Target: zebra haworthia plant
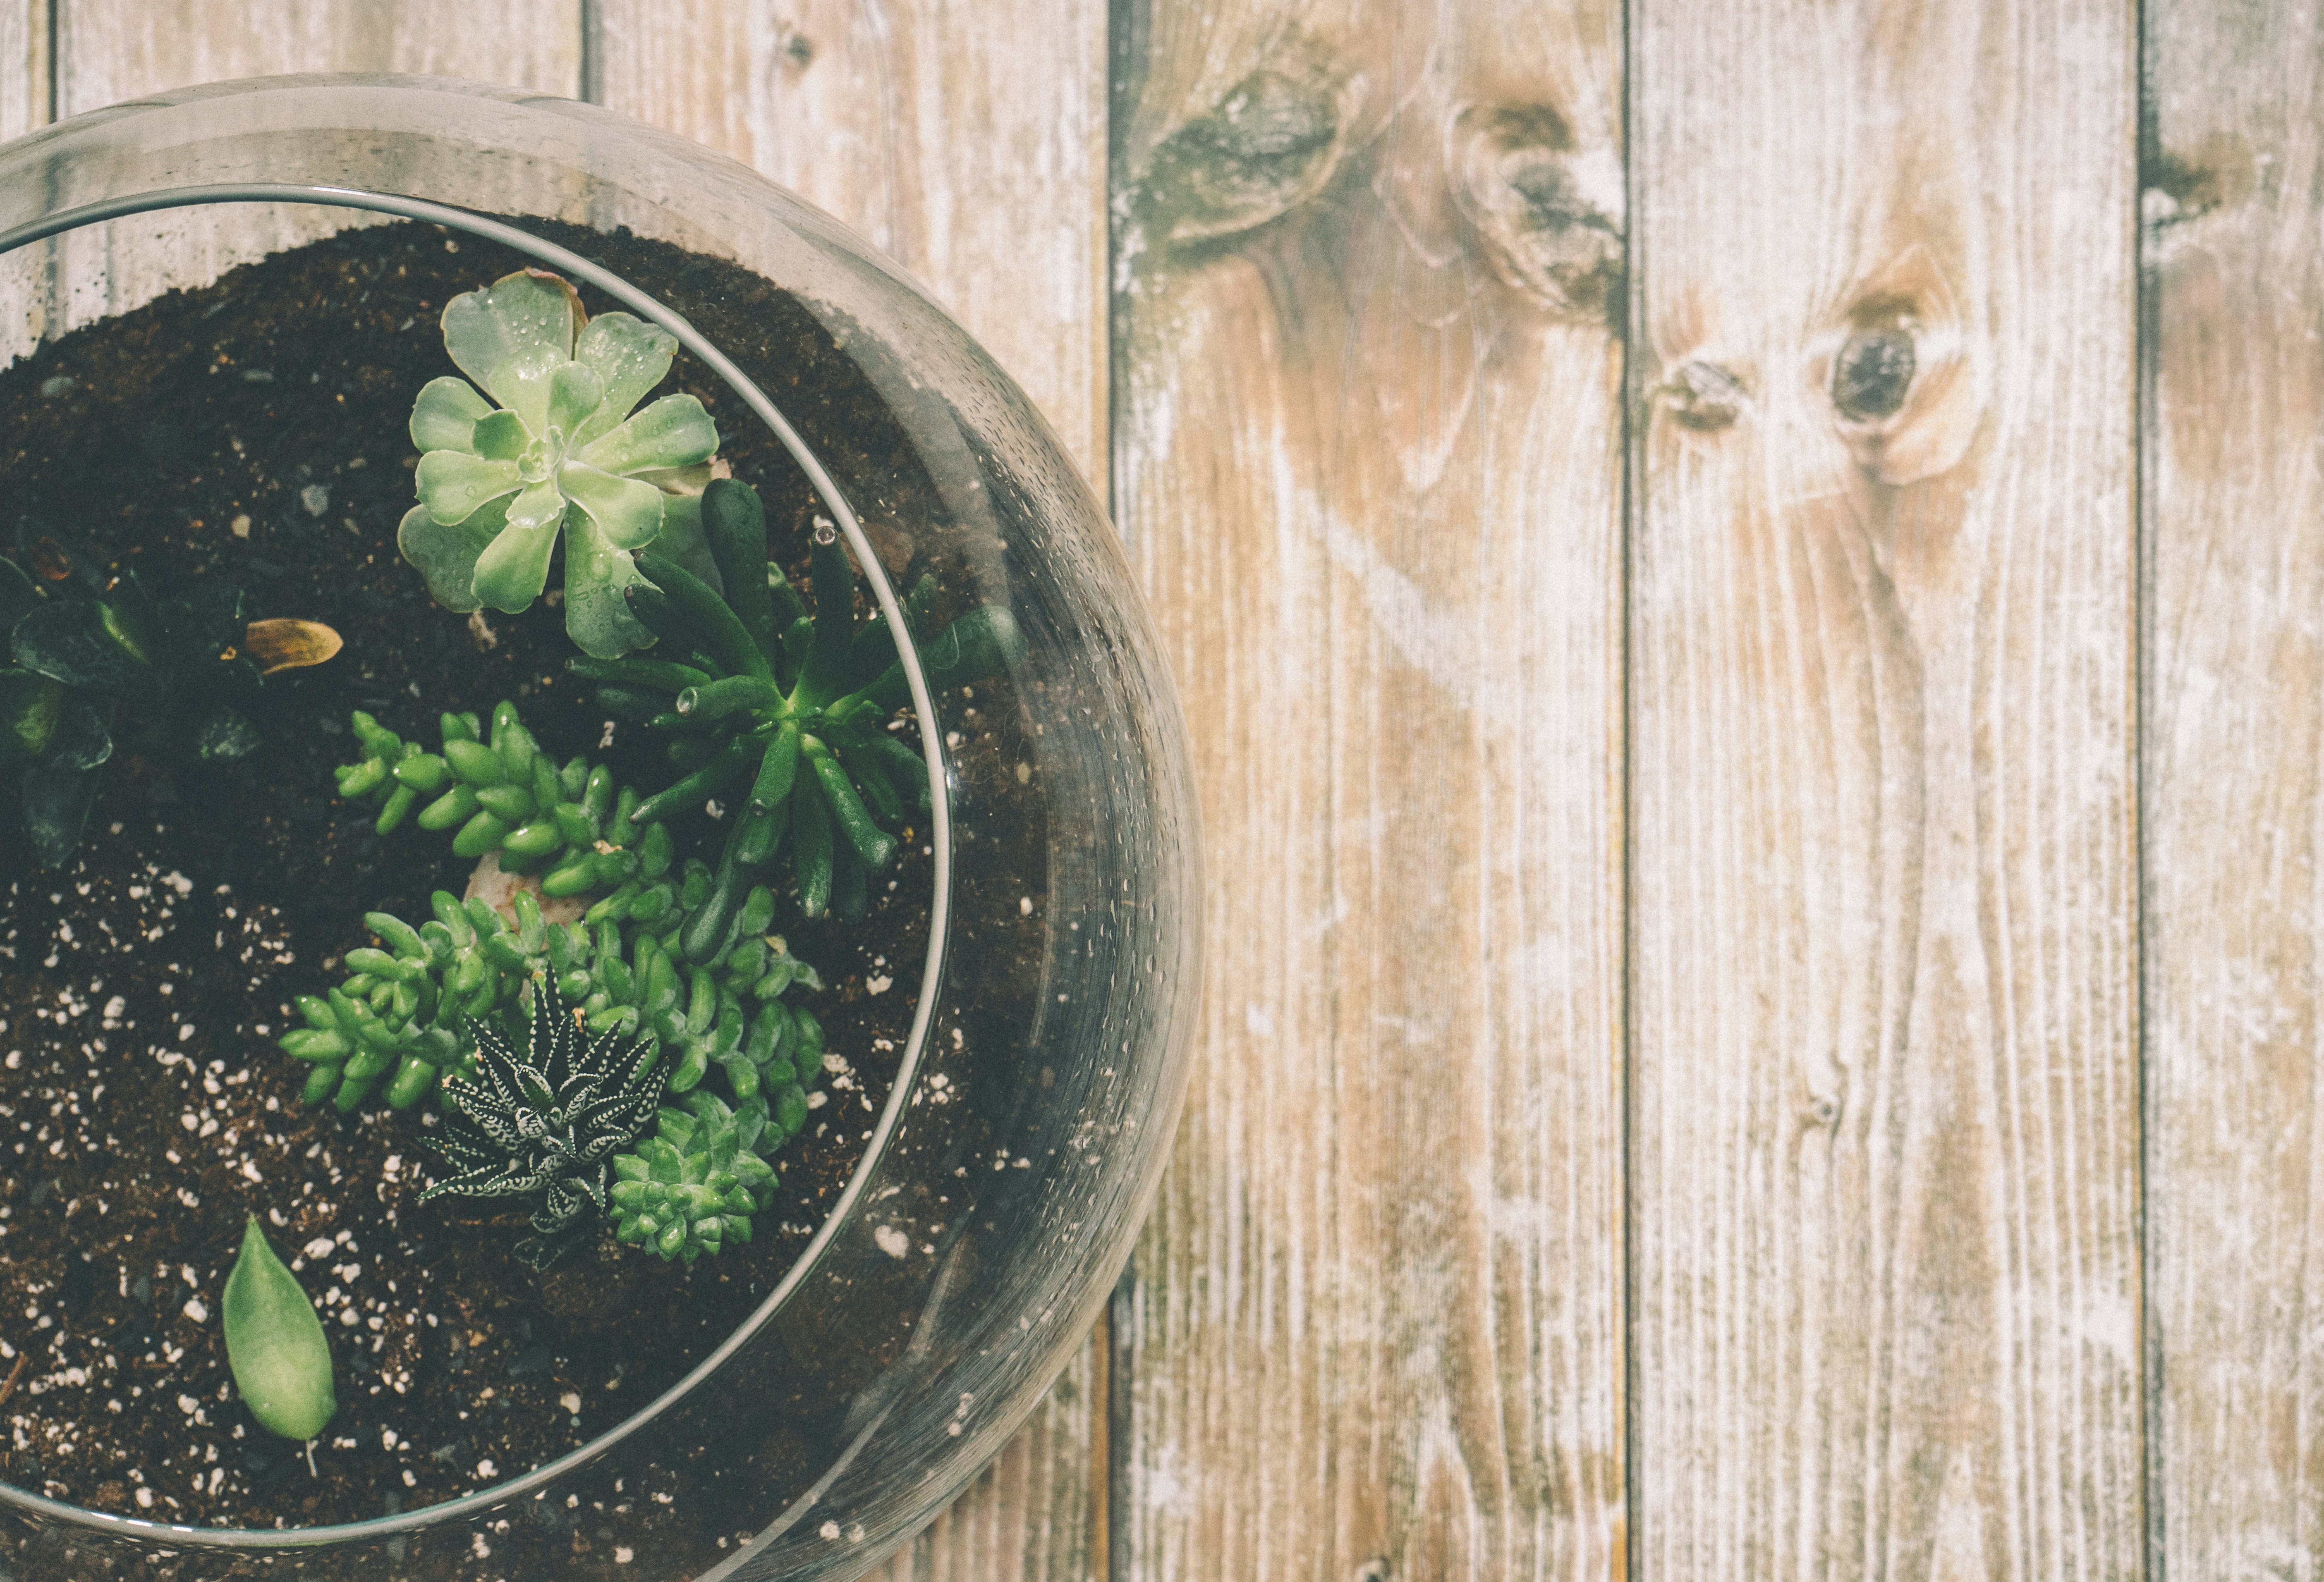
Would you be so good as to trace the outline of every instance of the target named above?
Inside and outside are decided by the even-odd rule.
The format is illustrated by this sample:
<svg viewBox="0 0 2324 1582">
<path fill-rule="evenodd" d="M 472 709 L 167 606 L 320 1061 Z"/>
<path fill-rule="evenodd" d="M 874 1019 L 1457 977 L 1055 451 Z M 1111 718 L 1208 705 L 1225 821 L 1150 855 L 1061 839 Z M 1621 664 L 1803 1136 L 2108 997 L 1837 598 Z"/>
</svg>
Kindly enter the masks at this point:
<svg viewBox="0 0 2324 1582">
<path fill-rule="evenodd" d="M 665 1083 L 650 1042 L 609 1030 L 583 1042 L 576 1016 L 552 983 L 534 989 L 538 1001 L 521 1052 L 487 1026 L 475 1026 L 474 1072 L 447 1083 L 446 1123 L 426 1141 L 450 1171 L 422 1191 L 420 1201 L 446 1195 L 521 1198 L 531 1205 L 531 1236 L 518 1245 L 518 1256 L 544 1270 L 585 1237 L 595 1217 L 606 1210 L 616 1155 L 654 1119 Z"/>
<path fill-rule="evenodd" d="M 558 535 L 563 534 L 567 633 L 586 654 L 617 656 L 652 640 L 623 603 L 622 591 L 639 581 L 632 554 L 669 532 L 668 549 L 685 560 L 694 509 L 687 501 L 707 482 L 719 436 L 700 401 L 689 394 L 668 394 L 632 412 L 669 371 L 678 343 L 669 332 L 621 311 L 587 317 L 571 284 L 549 272 L 526 269 L 450 300 L 441 317 L 447 353 L 468 380 L 441 376 L 420 390 L 410 429 L 421 454 L 415 479 L 420 502 L 401 522 L 398 543 L 439 603 L 451 610 L 522 612 L 543 593 Z"/>
</svg>

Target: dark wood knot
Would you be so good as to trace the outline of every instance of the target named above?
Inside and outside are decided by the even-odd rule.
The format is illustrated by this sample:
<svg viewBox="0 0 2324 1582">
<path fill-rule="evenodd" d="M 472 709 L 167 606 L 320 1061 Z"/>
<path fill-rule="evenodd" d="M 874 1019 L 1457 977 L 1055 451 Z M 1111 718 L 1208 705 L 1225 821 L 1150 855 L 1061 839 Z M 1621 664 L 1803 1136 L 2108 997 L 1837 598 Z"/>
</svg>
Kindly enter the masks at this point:
<svg viewBox="0 0 2324 1582">
<path fill-rule="evenodd" d="M 1337 165 L 1342 143 L 1343 116 L 1338 91 L 1320 76 L 1299 77 L 1264 68 L 1240 80 L 1212 111 L 1177 129 L 1156 150 L 1139 190 L 1149 232 L 1180 243 L 1215 239 L 1245 232 L 1277 218 L 1321 189 Z"/>
<path fill-rule="evenodd" d="M 1546 307 L 1593 319 L 1617 320 L 1624 308 L 1624 242 L 1620 167 L 1609 149 L 1579 150 L 1572 128 L 1554 106 L 1538 105 L 1471 105 L 1460 110 L 1450 122 L 1447 158 L 1457 207 L 1485 244 L 1485 253 L 1501 280 Z"/>
<path fill-rule="evenodd" d="M 1914 336 L 1900 324 L 1858 329 L 1845 339 L 1834 362 L 1831 392 L 1833 404 L 1843 417 L 1854 422 L 1874 421 L 1894 414 L 1903 408 L 1915 372 L 1916 363 Z"/>
</svg>

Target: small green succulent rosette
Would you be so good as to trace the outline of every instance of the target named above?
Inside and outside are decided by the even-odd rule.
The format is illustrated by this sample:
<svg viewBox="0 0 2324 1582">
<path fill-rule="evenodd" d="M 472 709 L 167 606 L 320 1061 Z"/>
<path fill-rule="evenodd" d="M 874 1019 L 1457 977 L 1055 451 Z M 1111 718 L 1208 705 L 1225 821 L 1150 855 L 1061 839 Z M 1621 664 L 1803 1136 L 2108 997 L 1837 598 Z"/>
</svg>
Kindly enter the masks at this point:
<svg viewBox="0 0 2324 1582">
<path fill-rule="evenodd" d="M 673 393 L 632 410 L 669 373 L 678 343 L 668 332 L 621 311 L 587 317 L 571 284 L 553 274 L 527 269 L 450 300 L 441 317 L 447 351 L 467 380 L 443 376 L 425 385 L 415 402 L 410 433 L 422 455 L 415 475 L 420 503 L 402 520 L 398 544 L 441 605 L 454 611 L 522 612 L 543 593 L 559 531 L 565 535 L 565 592 L 567 635 L 588 655 L 612 658 L 650 643 L 653 635 L 629 612 L 622 590 L 641 581 L 632 553 L 670 533 L 663 551 L 686 560 L 699 532 L 697 501 L 719 440 L 713 420 L 695 396 Z"/>
</svg>

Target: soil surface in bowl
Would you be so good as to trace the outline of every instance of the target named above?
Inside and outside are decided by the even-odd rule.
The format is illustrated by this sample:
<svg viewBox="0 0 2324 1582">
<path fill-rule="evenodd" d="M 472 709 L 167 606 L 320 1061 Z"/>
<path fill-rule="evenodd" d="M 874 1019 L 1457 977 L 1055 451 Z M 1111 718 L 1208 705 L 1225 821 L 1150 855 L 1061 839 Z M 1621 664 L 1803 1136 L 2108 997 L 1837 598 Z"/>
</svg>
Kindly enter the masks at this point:
<svg viewBox="0 0 2324 1582">
<path fill-rule="evenodd" d="M 547 750 L 603 758 L 644 790 L 671 777 L 640 731 L 614 729 L 565 673 L 561 608 L 462 618 L 437 609 L 393 546 L 417 460 L 405 428 L 414 391 L 449 368 L 436 322 L 446 300 L 523 263 L 512 253 L 421 225 L 348 231 L 69 334 L 0 375 L 0 552 L 13 549 L 18 519 L 156 580 L 226 577 L 250 592 L 253 615 L 325 620 L 347 640 L 328 666 L 272 676 L 255 709 L 266 746 L 241 764 L 189 769 L 123 754 L 109 767 L 80 851 L 60 870 L 35 870 L 13 828 L 0 842 L 0 1481 L 69 1503 L 171 1523 L 272 1527 L 356 1522 L 477 1491 L 582 1446 L 672 1385 L 756 1308 L 798 1255 L 859 1162 L 902 1057 L 925 952 L 931 886 L 925 832 L 915 829 L 864 921 L 804 923 L 788 895 L 776 925 L 828 987 L 791 995 L 824 1022 L 831 1056 L 807 1129 L 777 1157 L 784 1183 L 752 1241 L 685 1270 L 604 1239 L 540 1276 L 512 1256 L 522 1216 L 417 1197 L 431 1173 L 420 1113 L 300 1108 L 298 1068 L 274 1049 L 294 996 L 337 981 L 369 908 L 424 919 L 431 889 L 462 890 L 469 866 L 414 825 L 379 838 L 370 810 L 333 801 L 330 767 L 351 759 L 351 707 L 432 747 L 435 713 L 513 699 Z M 256 1213 L 325 1313 L 341 1412 L 311 1448 L 274 1439 L 250 1420 L 232 1385 L 219 1326 L 220 1294 L 247 1213 Z M 814 500 L 794 467 L 724 387 L 684 357 L 670 379 L 710 405 L 737 475 L 761 487 L 781 560 L 804 577 Z M 654 290 L 654 271 L 725 271 L 756 308 L 725 333 L 788 334 L 757 276 L 656 244 L 597 236 L 589 251 Z M 572 1555 L 611 1563 L 614 1533 L 567 1518 Z M 685 1542 L 685 1511 L 649 1511 L 679 1550 Z M 1005 722 L 1017 712 L 998 686 L 983 713 Z M 715 830 L 706 814 L 679 842 L 705 847 Z"/>
</svg>

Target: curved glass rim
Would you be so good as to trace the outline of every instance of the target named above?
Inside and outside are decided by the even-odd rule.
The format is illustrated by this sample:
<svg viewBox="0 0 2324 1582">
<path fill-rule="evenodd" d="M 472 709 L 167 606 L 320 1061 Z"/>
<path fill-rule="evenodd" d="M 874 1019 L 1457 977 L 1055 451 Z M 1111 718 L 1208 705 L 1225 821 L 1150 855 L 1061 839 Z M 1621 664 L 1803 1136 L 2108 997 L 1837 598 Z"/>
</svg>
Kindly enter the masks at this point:
<svg viewBox="0 0 2324 1582">
<path fill-rule="evenodd" d="M 59 1501 L 0 1482 L 0 1505 L 11 1505 L 63 1523 L 147 1541 L 161 1536 L 176 1546 L 231 1550 L 306 1549 L 383 1539 L 460 1521 L 512 1503 L 596 1459 L 663 1415 L 761 1330 L 819 1263 L 870 1181 L 907 1103 L 932 1020 L 945 954 L 951 900 L 951 820 L 943 746 L 923 668 L 887 573 L 837 483 L 770 397 L 682 315 L 607 268 L 502 220 L 455 207 L 398 194 L 324 185 L 229 183 L 178 187 L 77 206 L 0 232 L 0 255 L 86 225 L 164 209 L 240 203 L 288 203 L 370 211 L 432 223 L 501 244 L 584 280 L 673 335 L 744 401 L 802 468 L 870 582 L 903 665 L 928 772 L 934 868 L 929 938 L 913 1021 L 892 1089 L 862 1159 L 810 1241 L 754 1312 L 684 1377 L 629 1417 L 568 1454 L 514 1478 L 448 1501 L 358 1522 L 290 1528 L 208 1528 L 131 1518 Z"/>
</svg>

